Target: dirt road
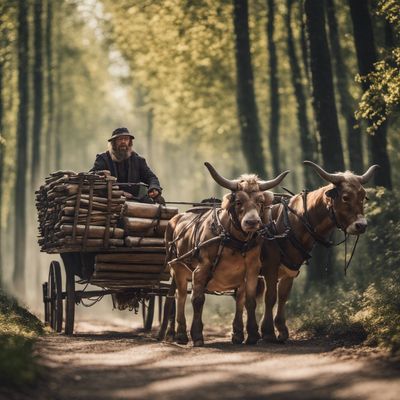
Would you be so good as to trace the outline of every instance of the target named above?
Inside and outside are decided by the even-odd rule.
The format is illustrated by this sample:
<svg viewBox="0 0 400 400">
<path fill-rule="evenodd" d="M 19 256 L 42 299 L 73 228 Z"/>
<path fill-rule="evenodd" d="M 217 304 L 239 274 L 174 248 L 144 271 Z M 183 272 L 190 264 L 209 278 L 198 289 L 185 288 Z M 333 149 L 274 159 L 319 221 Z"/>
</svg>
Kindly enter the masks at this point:
<svg viewBox="0 0 400 400">
<path fill-rule="evenodd" d="M 374 352 L 366 354 L 364 350 L 344 349 L 326 340 L 296 339 L 284 345 L 272 344 L 260 344 L 256 346 L 232 345 L 229 341 L 229 332 L 207 332 L 205 348 L 197 348 L 157 342 L 152 335 L 145 335 L 138 330 L 133 332 L 126 327 L 113 325 L 78 323 L 75 337 L 52 335 L 41 340 L 38 345 L 38 351 L 46 368 L 46 377 L 30 398 L 53 399 L 212 399 L 391 399 L 400 399 L 400 371 L 380 361 Z"/>
</svg>

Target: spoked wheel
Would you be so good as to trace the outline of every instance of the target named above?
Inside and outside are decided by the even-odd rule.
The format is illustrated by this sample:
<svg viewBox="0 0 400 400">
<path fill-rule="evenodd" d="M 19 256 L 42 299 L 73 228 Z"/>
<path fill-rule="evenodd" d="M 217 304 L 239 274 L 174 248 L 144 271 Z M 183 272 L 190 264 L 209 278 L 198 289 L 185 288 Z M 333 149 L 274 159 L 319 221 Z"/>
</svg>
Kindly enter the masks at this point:
<svg viewBox="0 0 400 400">
<path fill-rule="evenodd" d="M 61 332 L 62 328 L 63 315 L 62 302 L 62 298 L 61 271 L 59 262 L 53 260 L 50 264 L 48 280 L 47 284 L 48 285 L 44 284 L 47 290 L 47 299 L 45 303 L 45 320 L 47 318 L 50 325 L 53 330 L 57 332 Z"/>
<path fill-rule="evenodd" d="M 154 317 L 155 301 L 155 295 L 148 295 L 144 300 L 143 298 L 142 307 L 142 313 L 144 330 L 146 331 L 150 331 L 152 327 Z"/>
<path fill-rule="evenodd" d="M 66 316 L 65 321 L 65 335 L 72 335 L 74 330 L 75 305 L 76 301 L 75 290 L 75 278 L 74 274 L 70 271 L 66 269 L 66 293 L 65 312 Z"/>
</svg>

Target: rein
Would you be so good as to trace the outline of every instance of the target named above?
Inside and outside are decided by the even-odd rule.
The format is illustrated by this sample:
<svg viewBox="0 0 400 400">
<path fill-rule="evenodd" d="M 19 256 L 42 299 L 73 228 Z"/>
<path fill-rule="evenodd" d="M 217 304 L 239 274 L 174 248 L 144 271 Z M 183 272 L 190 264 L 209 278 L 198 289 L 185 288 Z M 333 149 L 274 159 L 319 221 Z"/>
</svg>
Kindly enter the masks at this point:
<svg viewBox="0 0 400 400">
<path fill-rule="evenodd" d="M 344 239 L 338 243 L 334 243 L 330 240 L 327 240 L 316 232 L 310 221 L 307 206 L 307 196 L 309 192 L 308 190 L 303 190 L 301 194 L 303 202 L 304 214 L 302 215 L 298 214 L 289 204 L 288 200 L 282 198 L 281 203 L 283 206 L 285 231 L 290 242 L 302 255 L 307 262 L 311 257 L 311 255 L 307 249 L 302 245 L 293 232 L 293 229 L 290 223 L 288 215 L 289 211 L 297 217 L 314 240 L 316 242 L 327 248 L 330 248 L 338 246 L 343 243 L 345 243 L 345 249 L 344 270 L 345 276 L 349 267 L 359 240 L 359 236 L 358 234 L 349 259 L 347 263 L 347 241 L 349 236 L 337 221 L 336 215 L 332 206 L 329 207 L 329 216 L 334 223 L 336 227 L 344 232 Z M 289 261 L 288 268 L 292 270 L 299 270 L 302 265 L 295 265 Z M 282 258 L 286 256 L 278 240 L 278 246 L 280 250 Z"/>
</svg>

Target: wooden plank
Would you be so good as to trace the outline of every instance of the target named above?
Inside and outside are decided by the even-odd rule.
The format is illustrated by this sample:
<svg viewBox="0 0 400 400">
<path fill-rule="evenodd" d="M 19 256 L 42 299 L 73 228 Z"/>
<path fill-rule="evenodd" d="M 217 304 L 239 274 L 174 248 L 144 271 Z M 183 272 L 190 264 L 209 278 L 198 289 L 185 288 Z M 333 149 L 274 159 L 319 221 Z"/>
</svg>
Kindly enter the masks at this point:
<svg viewBox="0 0 400 400">
<path fill-rule="evenodd" d="M 156 265 L 160 264 L 163 265 L 165 260 L 165 255 L 161 253 L 162 254 L 150 253 L 151 254 L 145 253 L 126 253 L 124 254 L 98 254 L 96 257 L 96 263 L 111 263 L 115 264 L 119 263 L 126 264 L 151 264 Z"/>
<path fill-rule="evenodd" d="M 100 263 L 95 263 L 95 271 L 112 271 L 116 272 L 117 271 L 121 272 L 154 273 L 158 273 L 163 272 L 164 267 L 160 263 L 159 265 L 143 264 L 122 264 Z"/>
<path fill-rule="evenodd" d="M 96 271 L 93 275 L 93 279 L 98 279 L 111 280 L 109 281 L 116 280 L 126 280 L 124 279 L 133 280 L 139 280 L 137 281 L 146 280 L 168 280 L 170 276 L 169 274 L 152 273 L 148 273 L 122 272 Z"/>
</svg>

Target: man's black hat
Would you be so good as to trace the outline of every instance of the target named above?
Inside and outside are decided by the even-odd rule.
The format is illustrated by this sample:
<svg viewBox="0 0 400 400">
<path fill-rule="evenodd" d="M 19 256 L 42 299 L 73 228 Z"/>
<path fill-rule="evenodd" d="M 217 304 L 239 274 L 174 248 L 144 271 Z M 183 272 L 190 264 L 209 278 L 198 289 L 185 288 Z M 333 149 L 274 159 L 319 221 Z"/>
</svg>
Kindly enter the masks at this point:
<svg viewBox="0 0 400 400">
<path fill-rule="evenodd" d="M 117 128 L 112 132 L 112 136 L 107 140 L 110 142 L 114 139 L 121 136 L 130 136 L 133 140 L 134 138 L 134 137 L 129 131 L 126 127 L 119 127 L 121 128 Z"/>
</svg>

